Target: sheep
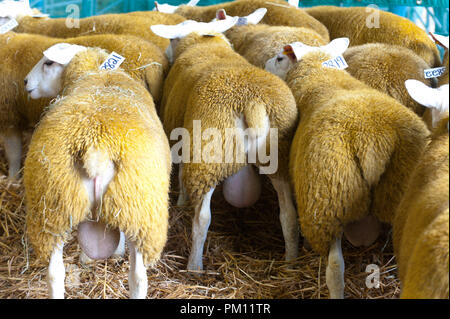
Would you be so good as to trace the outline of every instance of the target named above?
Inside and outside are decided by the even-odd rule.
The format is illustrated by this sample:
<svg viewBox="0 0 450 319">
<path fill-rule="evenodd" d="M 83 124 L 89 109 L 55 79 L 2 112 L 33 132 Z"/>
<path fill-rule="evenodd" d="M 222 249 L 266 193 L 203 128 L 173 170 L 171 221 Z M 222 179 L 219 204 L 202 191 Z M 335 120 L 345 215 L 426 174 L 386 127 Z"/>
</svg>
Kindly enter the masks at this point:
<svg viewBox="0 0 450 319">
<path fill-rule="evenodd" d="M 224 187 L 230 186 L 226 179 L 232 178 L 232 184 L 246 183 L 247 166 L 253 164 L 260 168 L 260 172 L 268 174 L 277 193 L 280 207 L 280 217 L 286 248 L 285 260 L 291 260 L 297 257 L 299 232 L 288 179 L 287 164 L 289 145 L 298 119 L 298 114 L 292 94 L 284 82 L 267 72 L 251 65 L 242 57 L 233 51 L 230 44 L 222 32 L 231 27 L 238 21 L 236 19 L 204 23 L 191 22 L 174 26 L 152 26 L 154 33 L 170 38 L 175 61 L 165 82 L 162 107 L 162 119 L 167 134 L 176 139 L 174 128 L 185 128 L 191 140 L 215 128 L 220 136 L 214 143 L 197 139 L 197 147 L 183 139 L 176 144 L 183 146 L 183 158 L 180 179 L 187 197 L 195 208 L 192 231 L 192 246 L 187 266 L 189 270 L 203 270 L 202 253 L 211 217 L 210 200 L 217 185 L 224 181 Z M 238 145 L 226 138 L 228 129 L 250 131 L 242 152 Z M 219 160 L 214 161 L 204 157 L 194 160 L 199 149 L 210 149 L 213 143 L 214 156 L 218 156 Z M 222 154 L 246 153 L 242 161 L 235 157 L 224 160 Z M 263 160 L 260 153 L 269 149 L 264 146 L 270 140 L 270 161 Z M 273 128 L 277 129 L 278 139 L 272 138 L 275 134 Z M 200 121 L 201 127 L 196 129 L 196 121 Z M 174 144 L 172 154 L 179 149 Z M 248 187 L 249 191 L 254 191 L 253 187 Z M 277 168 L 271 165 L 278 163 Z M 191 153 L 186 155 L 185 149 Z"/>
<path fill-rule="evenodd" d="M 272 26 L 261 24 L 258 25 L 259 20 L 250 20 L 249 17 L 245 17 L 245 21 L 249 24 L 236 26 L 225 32 L 225 36 L 232 42 L 234 50 L 243 56 L 252 64 L 261 68 L 264 68 L 266 61 L 278 53 L 280 49 L 287 43 L 297 42 L 302 42 L 314 46 L 323 45 L 327 43 L 318 33 L 311 29 L 300 27 L 278 26 Z M 223 20 L 230 18 L 224 9 L 219 9 L 216 15 L 216 19 Z"/>
<path fill-rule="evenodd" d="M 44 52 L 44 56 L 27 76 L 32 81 L 37 78 L 39 82 L 33 92 L 35 98 L 54 96 L 60 93 L 57 86 L 52 85 L 54 73 L 62 73 L 60 80 L 64 93 L 51 105 L 32 136 L 24 167 L 24 181 L 27 212 L 26 221 L 26 233 L 38 258 L 49 261 L 47 276 L 50 298 L 64 298 L 64 282 L 63 247 L 72 230 L 78 226 L 78 241 L 90 258 L 107 258 L 117 246 L 119 230 L 124 232 L 128 240 L 130 251 L 129 289 L 131 298 L 145 298 L 147 293 L 146 265 L 157 262 L 167 239 L 168 221 L 168 196 L 171 165 L 169 145 L 161 123 L 156 113 L 152 97 L 144 87 L 122 70 L 106 71 L 98 69 L 108 55 L 105 51 L 60 42 Z"/>
<path fill-rule="evenodd" d="M 301 43 L 287 44 L 281 52 L 266 63 L 266 69 L 286 80 L 294 95 L 301 118 L 291 146 L 289 166 L 296 199 L 301 231 L 316 252 L 322 255 L 328 254 L 328 264 L 326 270 L 326 281 L 331 298 L 344 298 L 344 264 L 341 245 L 342 232 L 355 245 L 369 245 L 377 238 L 379 229 L 378 221 L 390 223 L 395 209 L 405 188 L 405 180 L 424 148 L 429 131 L 419 117 L 394 99 L 364 84 L 343 70 L 331 67 L 330 59 L 337 67 L 338 57 L 347 49 L 349 42 L 347 38 L 339 38 L 322 47 L 311 47 Z M 358 238 L 360 228 L 364 227 L 363 238 Z"/>
<path fill-rule="evenodd" d="M 47 18 L 35 18 L 28 9 L 24 11 L 9 9 L 4 12 L 9 16 L 17 20 L 18 24 L 14 31 L 22 33 L 31 33 L 63 38 L 69 38 L 86 35 L 106 34 L 133 35 L 143 38 L 153 43 L 163 50 L 169 45 L 168 40 L 157 36 L 148 30 L 151 25 L 163 23 L 168 24 L 178 24 L 186 19 L 176 14 L 167 14 L 159 12 L 137 12 L 129 14 L 109 14 L 79 19 L 79 25 L 71 25 L 66 18 L 57 18 L 53 19 Z"/>
<path fill-rule="evenodd" d="M 189 5 L 185 5 L 164 7 L 156 2 L 157 10 L 169 13 L 175 13 L 185 17 L 185 18 L 203 22 L 208 22 L 215 18 L 217 10 L 224 9 L 229 14 L 233 16 L 243 16 L 248 15 L 259 8 L 267 8 L 267 13 L 262 21 L 265 24 L 277 26 L 291 26 L 308 28 L 317 32 L 325 41 L 329 41 L 329 37 L 328 30 L 319 22 L 307 14 L 303 10 L 289 6 L 284 0 L 238 0 L 230 2 L 222 3 L 214 5 L 200 7 Z"/>
<path fill-rule="evenodd" d="M 425 62 L 432 67 L 436 67 L 440 66 L 440 58 L 439 53 L 435 45 L 427 35 L 425 31 L 420 28 L 411 21 L 407 19 L 394 14 L 373 8 L 355 7 L 315 6 L 317 7 L 305 8 L 304 11 L 318 20 L 328 29 L 331 39 L 342 37 L 348 37 L 353 46 L 369 43 L 383 43 L 402 46 L 410 49 L 423 58 Z M 392 72 L 395 72 L 404 65 L 400 65 Z"/>
<path fill-rule="evenodd" d="M 24 80 L 26 75 L 39 60 L 44 50 L 53 45 L 63 41 L 86 46 L 98 46 L 123 55 L 126 59 L 122 66 L 132 77 L 148 87 L 158 104 L 162 93 L 163 81 L 168 69 L 168 60 L 158 47 L 147 41 L 133 36 L 117 35 L 102 35 L 88 36 L 62 40 L 39 35 L 19 34 L 9 32 L 0 36 L 0 68 L 2 72 L 0 83 L 2 90 L 0 94 L 0 135 L 4 136 L 5 151 L 9 167 L 9 177 L 13 178 L 18 175 L 21 165 L 22 140 L 21 139 L 22 131 L 35 125 L 39 120 L 43 111 L 49 103 L 49 99 L 30 100 L 24 89 Z"/>
<path fill-rule="evenodd" d="M 424 115 L 425 108 L 411 98 L 406 89 L 403 83 L 408 79 L 416 79 L 430 86 L 434 84 L 434 79 L 425 79 L 424 70 L 431 68 L 424 60 L 409 49 L 400 46 L 381 43 L 369 43 L 367 44 L 350 47 L 343 55 L 348 65 L 346 71 L 359 80 L 371 87 L 379 90 L 394 98 L 413 111 L 420 116 Z"/>
<path fill-rule="evenodd" d="M 430 144 L 428 145 L 410 178 L 407 189 L 397 209 L 393 225 L 393 238 L 394 250 L 398 266 L 398 272 L 402 287 L 401 298 L 449 298 L 449 164 L 448 105 L 448 83 L 445 90 L 427 87 L 418 81 L 417 86 L 410 86 L 415 80 L 408 80 L 405 84 L 412 97 L 417 99 L 418 103 L 427 102 L 424 106 L 440 110 L 445 103 L 447 108 L 442 110 L 442 117 L 434 129 Z"/>
</svg>

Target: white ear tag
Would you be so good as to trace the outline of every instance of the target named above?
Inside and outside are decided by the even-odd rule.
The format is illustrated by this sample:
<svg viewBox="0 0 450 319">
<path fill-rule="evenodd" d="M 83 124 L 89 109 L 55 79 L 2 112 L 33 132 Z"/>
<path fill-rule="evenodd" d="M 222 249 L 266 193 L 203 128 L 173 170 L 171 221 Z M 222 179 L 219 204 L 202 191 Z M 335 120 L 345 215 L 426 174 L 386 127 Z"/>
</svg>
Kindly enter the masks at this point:
<svg viewBox="0 0 450 319">
<path fill-rule="evenodd" d="M 37 14 L 31 15 L 31 17 L 36 18 L 47 18 L 51 15 L 47 14 L 40 13 L 42 14 Z"/>
<path fill-rule="evenodd" d="M 445 72 L 446 68 L 447 67 L 436 67 L 438 68 L 425 69 L 424 71 L 424 75 L 425 79 L 441 77 L 440 76 Z"/>
<path fill-rule="evenodd" d="M 341 55 L 338 56 L 333 58 L 322 63 L 322 66 L 335 69 L 342 70 L 346 69 L 348 66 L 343 56 Z"/>
<path fill-rule="evenodd" d="M 124 61 L 126 59 L 115 52 L 112 52 L 103 63 L 99 68 L 101 70 L 113 70 L 117 69 Z"/>
<path fill-rule="evenodd" d="M 18 26 L 18 22 L 14 19 L 12 19 L 0 26 L 0 34 L 3 34 L 13 29 Z"/>
</svg>

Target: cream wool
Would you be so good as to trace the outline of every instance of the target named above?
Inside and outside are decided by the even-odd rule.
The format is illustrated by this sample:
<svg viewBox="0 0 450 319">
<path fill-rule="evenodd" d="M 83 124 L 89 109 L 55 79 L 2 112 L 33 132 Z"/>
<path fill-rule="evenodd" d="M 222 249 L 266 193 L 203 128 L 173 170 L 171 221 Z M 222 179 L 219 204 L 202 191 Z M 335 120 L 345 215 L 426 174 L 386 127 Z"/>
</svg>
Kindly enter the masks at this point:
<svg viewBox="0 0 450 319">
<path fill-rule="evenodd" d="M 369 43 L 383 43 L 402 46 L 410 49 L 423 58 L 426 63 L 432 67 L 437 67 L 441 64 L 439 53 L 434 42 L 430 39 L 425 31 L 406 18 L 381 10 L 363 7 L 349 7 L 349 8 L 330 6 L 315 6 L 317 7 L 306 8 L 305 11 L 325 25 L 329 32 L 331 39 L 342 37 L 346 37 L 350 39 L 350 45 L 354 46 Z"/>
<path fill-rule="evenodd" d="M 405 87 L 404 82 L 409 79 L 415 79 L 424 83 L 430 87 L 434 83 L 434 79 L 425 79 L 424 70 L 431 68 L 423 59 L 410 50 L 400 46 L 381 43 L 370 43 L 366 44 L 350 47 L 343 55 L 349 66 L 346 71 L 356 78 L 369 86 L 382 92 L 394 98 L 420 116 L 422 116 L 425 110 L 424 107 L 411 98 Z"/>
<path fill-rule="evenodd" d="M 283 76 L 276 70 L 286 64 L 284 60 L 289 59 L 291 67 L 287 69 L 286 80 L 294 95 L 301 117 L 291 148 L 290 159 L 290 173 L 293 182 L 301 231 L 314 250 L 323 255 L 329 254 L 326 275 L 331 298 L 344 298 L 344 263 L 341 246 L 341 238 L 346 226 L 373 215 L 383 222 L 391 223 L 395 210 L 405 189 L 406 180 L 425 146 L 429 132 L 419 117 L 392 98 L 360 82 L 345 71 L 322 66 L 323 62 L 328 60 L 335 54 L 342 54 L 348 46 L 348 39 L 337 39 L 328 45 L 318 48 L 292 44 L 283 48 L 287 55 L 281 53 L 267 62 L 266 68 Z"/>
<path fill-rule="evenodd" d="M 282 47 L 287 43 L 300 42 L 313 46 L 319 46 L 328 43 L 318 33 L 311 29 L 299 27 L 279 26 L 272 26 L 261 24 L 256 25 L 237 26 L 224 33 L 233 45 L 234 50 L 246 58 L 253 65 L 263 68 L 267 60 L 277 54 Z"/>
<path fill-rule="evenodd" d="M 289 26 L 302 27 L 314 30 L 327 42 L 329 38 L 328 30 L 318 21 L 304 12 L 306 10 L 290 7 L 286 1 L 280 0 L 237 0 L 230 2 L 223 3 L 207 6 L 196 6 L 180 5 L 175 11 L 175 13 L 185 17 L 185 18 L 204 22 L 208 22 L 215 18 L 217 10 L 224 9 L 230 16 L 245 16 L 250 14 L 260 8 L 266 8 L 267 12 L 261 22 L 265 24 L 276 26 Z"/>
</svg>

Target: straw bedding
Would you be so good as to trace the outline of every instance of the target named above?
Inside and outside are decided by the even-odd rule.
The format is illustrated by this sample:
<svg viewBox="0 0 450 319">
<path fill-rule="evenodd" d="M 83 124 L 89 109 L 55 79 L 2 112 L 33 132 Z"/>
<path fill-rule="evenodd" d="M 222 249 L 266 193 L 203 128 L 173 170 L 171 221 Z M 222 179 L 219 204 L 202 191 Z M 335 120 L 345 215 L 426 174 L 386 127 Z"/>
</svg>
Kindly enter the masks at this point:
<svg viewBox="0 0 450 319">
<path fill-rule="evenodd" d="M 154 268 L 148 269 L 148 298 L 300 298 L 328 299 L 328 290 L 325 283 L 326 260 L 300 245 L 300 257 L 290 263 L 284 262 L 284 243 L 278 216 L 279 209 L 276 194 L 266 177 L 261 198 L 251 209 L 237 209 L 230 206 L 224 201 L 220 186 L 216 189 L 212 202 L 212 219 L 205 245 L 204 261 L 205 271 L 201 273 L 189 272 L 185 270 L 189 253 L 192 210 L 171 206 L 169 238 L 161 259 Z M 7 180 L 7 168 L 3 148 L 0 148 L 0 298 L 47 298 L 46 265 L 37 261 L 24 235 L 25 219 L 24 190 L 21 179 L 13 184 Z M 345 240 L 343 244 L 345 263 L 345 298 L 399 298 L 400 288 L 389 228 L 385 233 L 369 248 L 354 248 Z M 64 247 L 64 260 L 66 271 L 66 298 L 128 298 L 128 257 L 95 262 L 85 267 L 79 263 L 80 250 L 75 238 Z M 367 288 L 365 282 L 368 275 L 365 271 L 368 263 L 380 266 L 380 288 Z M 172 190 L 171 202 L 176 203 L 177 192 Z M 176 185 L 175 170 L 172 185 Z"/>
</svg>

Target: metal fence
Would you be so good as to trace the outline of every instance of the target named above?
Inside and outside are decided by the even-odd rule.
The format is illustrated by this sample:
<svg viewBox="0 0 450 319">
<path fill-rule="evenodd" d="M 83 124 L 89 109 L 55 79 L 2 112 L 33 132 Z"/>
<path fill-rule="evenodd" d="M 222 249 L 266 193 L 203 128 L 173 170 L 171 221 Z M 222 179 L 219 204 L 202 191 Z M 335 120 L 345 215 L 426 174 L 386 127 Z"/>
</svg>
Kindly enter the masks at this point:
<svg viewBox="0 0 450 319">
<path fill-rule="evenodd" d="M 448 0 L 394 0 L 390 1 L 384 0 L 300 0 L 299 2 L 301 7 L 305 7 L 318 5 L 355 6 L 377 5 L 380 9 L 392 12 L 405 17 L 413 21 L 428 31 L 434 32 L 444 35 L 449 35 L 449 4 Z M 84 17 L 109 13 L 117 13 L 152 10 L 154 7 L 154 0 L 48 0 L 30 0 L 32 7 L 39 8 L 42 12 L 50 14 L 53 17 L 66 17 L 70 12 L 70 5 L 77 5 L 80 10 L 80 16 Z M 223 2 L 229 2 L 226 0 L 200 0 L 199 5 L 208 5 Z M 187 0 L 160 0 L 161 3 L 168 3 L 174 5 L 182 4 L 187 2 Z"/>
</svg>

